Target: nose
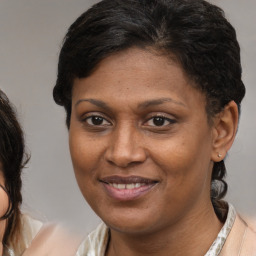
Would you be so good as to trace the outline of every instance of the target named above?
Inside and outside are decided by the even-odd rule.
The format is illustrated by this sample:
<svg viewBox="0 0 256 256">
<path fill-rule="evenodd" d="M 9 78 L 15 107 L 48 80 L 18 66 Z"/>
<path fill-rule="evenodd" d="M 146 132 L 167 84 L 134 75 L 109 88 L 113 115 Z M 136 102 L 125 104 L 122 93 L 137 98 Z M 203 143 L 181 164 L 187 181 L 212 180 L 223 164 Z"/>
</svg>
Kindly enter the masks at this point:
<svg viewBox="0 0 256 256">
<path fill-rule="evenodd" d="M 137 131 L 135 127 L 134 128 L 130 127 L 120 127 L 115 129 L 109 141 L 110 141 L 105 155 L 107 161 L 112 164 L 117 166 L 123 168 L 130 166 L 133 164 L 137 164 L 142 163 L 146 160 L 147 156 L 145 148 L 143 146 L 143 138 L 141 134 Z"/>
</svg>

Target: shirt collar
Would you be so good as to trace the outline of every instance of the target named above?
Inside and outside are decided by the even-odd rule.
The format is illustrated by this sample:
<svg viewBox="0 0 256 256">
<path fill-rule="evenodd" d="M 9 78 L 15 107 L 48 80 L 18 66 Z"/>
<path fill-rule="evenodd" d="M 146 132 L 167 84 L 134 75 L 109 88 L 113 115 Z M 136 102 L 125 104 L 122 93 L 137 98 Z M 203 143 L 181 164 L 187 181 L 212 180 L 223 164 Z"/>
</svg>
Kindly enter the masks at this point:
<svg viewBox="0 0 256 256">
<path fill-rule="evenodd" d="M 206 256 L 218 256 L 220 253 L 223 247 L 230 232 L 235 221 L 236 216 L 236 212 L 234 208 L 231 204 L 228 204 L 228 213 L 227 218 L 222 228 L 218 234 L 217 238 L 215 240 L 208 251 L 205 255 Z"/>
<path fill-rule="evenodd" d="M 87 251 L 87 255 L 90 256 L 104 256 L 107 246 L 109 239 L 109 230 L 107 226 L 103 223 L 99 225 L 97 229 L 88 236 L 87 242 L 82 245 L 76 256 L 83 255 L 82 252 Z M 231 230 L 235 220 L 236 216 L 236 212 L 234 208 L 231 204 L 228 204 L 228 212 L 226 220 L 224 224 L 217 237 L 206 254 L 203 256 L 218 256 L 220 253 Z"/>
</svg>

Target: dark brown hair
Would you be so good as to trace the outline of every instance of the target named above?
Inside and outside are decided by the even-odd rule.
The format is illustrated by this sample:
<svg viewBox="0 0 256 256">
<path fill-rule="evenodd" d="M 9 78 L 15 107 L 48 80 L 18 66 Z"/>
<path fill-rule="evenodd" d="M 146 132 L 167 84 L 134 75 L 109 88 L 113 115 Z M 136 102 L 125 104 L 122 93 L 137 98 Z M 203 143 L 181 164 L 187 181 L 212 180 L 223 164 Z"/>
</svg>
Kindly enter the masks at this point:
<svg viewBox="0 0 256 256">
<path fill-rule="evenodd" d="M 110 55 L 129 48 L 134 47 L 153 49 L 169 57 L 173 55 L 196 87 L 204 93 L 207 101 L 206 108 L 209 120 L 223 109 L 226 104 L 234 99 L 240 111 L 240 105 L 245 93 L 245 88 L 241 78 L 240 48 L 236 36 L 235 30 L 225 17 L 224 12 L 218 7 L 203 0 L 103 0 L 81 15 L 70 27 L 67 33 L 59 56 L 58 77 L 53 92 L 54 99 L 57 104 L 64 106 L 66 113 L 66 121 L 68 128 L 70 123 L 72 87 L 75 78 L 83 78 L 89 76 L 103 59 Z M 213 163 L 211 198 L 215 211 L 222 206 L 220 199 L 224 197 L 227 191 L 227 184 L 224 180 L 226 172 L 224 161 Z M 217 212 L 220 217 L 222 212 Z"/>
<path fill-rule="evenodd" d="M 2 170 L 5 180 L 5 187 L 9 195 L 10 199 L 10 208 L 8 216 L 4 216 L 7 218 L 7 226 L 2 243 L 8 247 L 11 244 L 15 246 L 20 242 L 21 227 L 20 210 L 20 205 L 22 201 L 21 189 L 22 185 L 21 176 L 21 172 L 24 165 L 28 160 L 25 150 L 23 132 L 19 123 L 17 119 L 16 114 L 14 108 L 9 101 L 6 95 L 0 90 L 0 161 L 2 165 Z"/>
</svg>

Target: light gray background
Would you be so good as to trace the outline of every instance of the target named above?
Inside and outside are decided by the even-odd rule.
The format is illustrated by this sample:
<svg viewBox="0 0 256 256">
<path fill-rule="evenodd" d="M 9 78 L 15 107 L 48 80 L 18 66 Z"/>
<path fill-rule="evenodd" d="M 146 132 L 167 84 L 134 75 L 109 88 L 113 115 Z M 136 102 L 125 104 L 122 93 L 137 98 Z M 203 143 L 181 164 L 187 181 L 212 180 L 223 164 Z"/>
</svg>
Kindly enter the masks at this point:
<svg viewBox="0 0 256 256">
<path fill-rule="evenodd" d="M 63 221 L 72 225 L 85 233 L 91 230 L 99 221 L 84 201 L 76 184 L 69 155 L 67 131 L 64 122 L 64 110 L 52 101 L 52 90 L 56 77 L 57 59 L 62 39 L 68 27 L 80 14 L 97 1 L 73 0 L 0 0 L 0 88 L 4 90 L 18 109 L 19 118 L 25 130 L 27 147 L 32 155 L 28 168 L 24 170 L 23 181 L 24 208 L 37 215 L 45 216 L 50 220 L 56 220 Z M 249 215 L 256 215 L 256 203 L 255 199 L 256 193 L 256 117 L 255 113 L 256 79 L 255 65 L 256 55 L 256 0 L 251 0 L 216 0 L 212 2 L 223 7 L 228 18 L 237 30 L 238 38 L 241 45 L 243 72 L 243 79 L 248 91 L 242 106 L 242 114 L 239 131 L 235 144 L 232 149 L 227 160 L 229 189 L 228 198 L 236 207 L 239 211 Z"/>
</svg>

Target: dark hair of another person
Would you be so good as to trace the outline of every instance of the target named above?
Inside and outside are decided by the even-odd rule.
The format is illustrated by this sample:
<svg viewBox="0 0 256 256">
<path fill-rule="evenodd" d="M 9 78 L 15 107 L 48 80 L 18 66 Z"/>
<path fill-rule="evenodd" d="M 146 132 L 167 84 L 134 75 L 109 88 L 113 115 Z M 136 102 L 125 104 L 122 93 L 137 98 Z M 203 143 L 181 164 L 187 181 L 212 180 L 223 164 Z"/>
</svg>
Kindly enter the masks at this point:
<svg viewBox="0 0 256 256">
<path fill-rule="evenodd" d="M 7 225 L 3 240 L 4 245 L 8 246 L 10 242 L 16 246 L 19 242 L 21 229 L 20 210 L 20 205 L 22 201 L 21 188 L 22 184 L 21 177 L 21 171 L 24 165 L 24 162 L 26 162 L 24 150 L 24 139 L 22 130 L 17 120 L 16 115 L 14 109 L 8 99 L 6 95 L 0 90 L 0 161 L 2 165 L 2 169 L 3 175 L 5 179 L 5 188 L 9 196 L 9 209 L 7 214 L 2 217 L 7 219 Z"/>
<path fill-rule="evenodd" d="M 216 114 L 222 111 L 226 104 L 234 99 L 240 112 L 240 105 L 245 93 L 245 88 L 241 78 L 240 48 L 236 36 L 235 30 L 227 20 L 222 9 L 203 0 L 103 0 L 84 13 L 70 26 L 63 43 L 59 58 L 57 81 L 53 91 L 54 100 L 58 104 L 64 106 L 66 113 L 66 123 L 69 128 L 70 123 L 72 87 L 75 78 L 84 78 L 90 75 L 104 58 L 132 47 L 136 47 L 161 54 L 175 61 L 181 66 L 194 86 L 206 96 L 206 107 L 209 123 Z M 223 161 L 214 163 L 212 176 L 211 199 L 216 213 L 221 221 L 225 219 L 225 213 L 222 209 L 227 207 L 222 199 L 227 191 L 227 183 L 223 180 L 227 172 Z"/>
</svg>

